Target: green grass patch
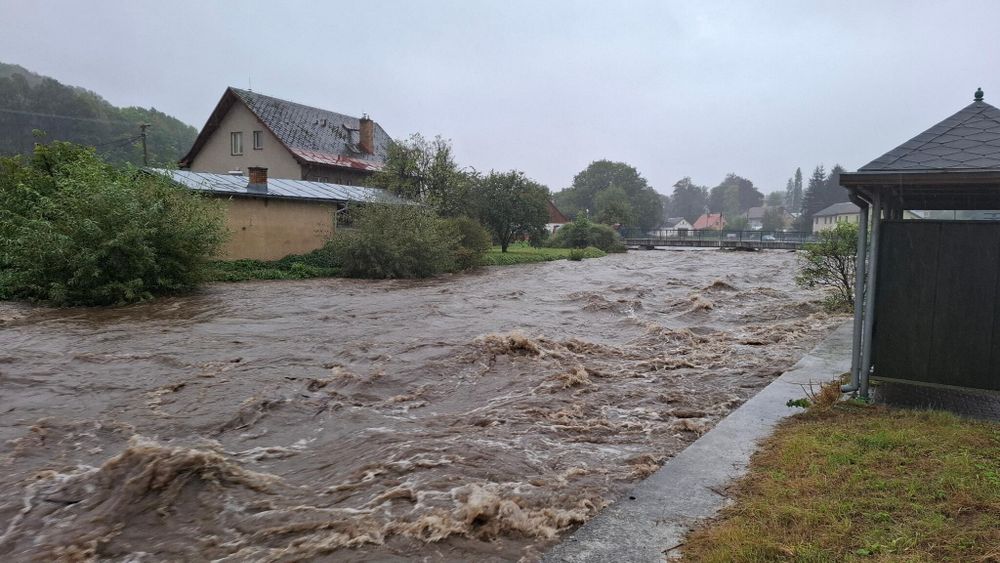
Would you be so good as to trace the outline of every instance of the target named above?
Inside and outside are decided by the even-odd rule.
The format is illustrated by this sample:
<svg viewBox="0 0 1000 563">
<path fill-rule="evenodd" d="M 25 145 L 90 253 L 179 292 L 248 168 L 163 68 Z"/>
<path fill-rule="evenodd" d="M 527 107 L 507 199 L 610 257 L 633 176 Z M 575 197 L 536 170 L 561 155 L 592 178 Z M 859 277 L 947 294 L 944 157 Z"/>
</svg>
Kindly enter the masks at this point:
<svg viewBox="0 0 1000 563">
<path fill-rule="evenodd" d="M 335 268 L 316 267 L 300 262 L 285 263 L 281 261 L 265 261 L 244 259 L 242 260 L 213 262 L 210 267 L 209 281 L 234 282 L 252 280 L 277 280 L 304 279 L 322 277 L 335 277 L 339 275 L 339 270 Z"/>
<path fill-rule="evenodd" d="M 573 259 L 596 258 L 607 256 L 605 252 L 593 247 L 582 249 L 535 247 L 525 244 L 515 244 L 508 247 L 507 253 L 502 253 L 500 247 L 495 246 L 486 253 L 482 260 L 482 265 L 495 265 L 502 266 L 518 264 L 544 262 L 565 259 Z"/>
<path fill-rule="evenodd" d="M 211 264 L 208 281 L 217 281 L 232 282 L 252 280 L 273 280 L 304 279 L 322 277 L 337 277 L 339 273 L 330 244 L 324 247 L 303 255 L 290 255 L 275 261 L 265 261 L 248 259 L 228 261 L 216 261 Z"/>
<path fill-rule="evenodd" d="M 250 260 L 216 261 L 211 264 L 208 281 L 225 282 L 234 282 L 252 280 L 283 280 L 341 276 L 341 271 L 336 265 L 329 246 L 304 255 L 291 255 L 275 261 Z M 583 249 L 555 248 L 536 248 L 526 244 L 517 244 L 509 246 L 507 253 L 502 253 L 499 247 L 494 247 L 482 257 L 481 266 L 497 265 L 502 266 L 567 259 L 573 260 L 604 257 L 606 253 L 594 247 Z"/>
<path fill-rule="evenodd" d="M 1000 561 L 1000 423 L 965 420 L 943 412 L 906 410 L 842 403 L 826 410 L 813 409 L 787 420 L 753 458 L 748 475 L 736 486 L 736 503 L 723 511 L 717 520 L 691 534 L 683 548 L 685 561 L 727 562 L 732 561 Z"/>
</svg>

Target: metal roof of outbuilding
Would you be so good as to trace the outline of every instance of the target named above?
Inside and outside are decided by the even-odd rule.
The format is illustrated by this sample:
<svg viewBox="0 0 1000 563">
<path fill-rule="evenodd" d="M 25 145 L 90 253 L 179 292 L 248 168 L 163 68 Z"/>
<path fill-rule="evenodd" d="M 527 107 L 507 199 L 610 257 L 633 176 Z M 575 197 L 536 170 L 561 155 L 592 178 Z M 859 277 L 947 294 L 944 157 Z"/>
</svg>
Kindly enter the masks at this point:
<svg viewBox="0 0 1000 563">
<path fill-rule="evenodd" d="M 410 203 L 382 189 L 376 188 L 287 179 L 268 178 L 266 190 L 251 186 L 246 176 L 236 175 L 152 168 L 146 170 L 169 177 L 177 183 L 190 189 L 222 195 L 317 201 L 371 203 Z"/>
</svg>

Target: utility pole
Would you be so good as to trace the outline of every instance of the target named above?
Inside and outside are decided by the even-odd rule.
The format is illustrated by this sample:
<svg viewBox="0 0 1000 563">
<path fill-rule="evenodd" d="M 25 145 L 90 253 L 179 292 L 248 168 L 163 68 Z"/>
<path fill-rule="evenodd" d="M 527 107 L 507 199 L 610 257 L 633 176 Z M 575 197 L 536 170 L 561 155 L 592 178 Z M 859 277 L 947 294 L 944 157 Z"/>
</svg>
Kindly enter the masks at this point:
<svg viewBox="0 0 1000 563">
<path fill-rule="evenodd" d="M 144 166 L 148 166 L 147 138 L 146 130 L 150 125 L 146 123 L 139 124 L 141 132 L 140 134 L 142 143 L 143 156 L 143 160 Z"/>
</svg>

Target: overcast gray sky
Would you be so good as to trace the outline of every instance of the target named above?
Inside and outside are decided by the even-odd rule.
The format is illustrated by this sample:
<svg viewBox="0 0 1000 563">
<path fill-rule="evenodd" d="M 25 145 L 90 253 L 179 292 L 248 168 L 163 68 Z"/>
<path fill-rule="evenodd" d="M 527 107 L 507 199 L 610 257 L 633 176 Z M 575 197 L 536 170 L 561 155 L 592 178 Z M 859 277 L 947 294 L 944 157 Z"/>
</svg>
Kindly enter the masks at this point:
<svg viewBox="0 0 1000 563">
<path fill-rule="evenodd" d="M 0 0 L 0 61 L 16 63 L 64 82 L 94 90 L 116 105 L 153 106 L 200 128 L 227 85 L 247 87 L 249 78 L 255 91 L 352 115 L 367 112 L 397 139 L 414 132 L 451 138 L 459 162 L 482 170 L 519 168 L 556 191 L 571 184 L 573 176 L 596 158 L 632 163 L 661 193 L 684 175 L 712 187 L 729 171 L 748 177 L 765 192 L 782 189 L 797 165 L 807 174 L 818 163 L 856 169 L 971 102 L 974 89 L 982 85 L 988 102 L 1000 101 L 1000 1 L 677 2 L 457 1 L 340 2 L 268 1 L 99 1 Z"/>
</svg>

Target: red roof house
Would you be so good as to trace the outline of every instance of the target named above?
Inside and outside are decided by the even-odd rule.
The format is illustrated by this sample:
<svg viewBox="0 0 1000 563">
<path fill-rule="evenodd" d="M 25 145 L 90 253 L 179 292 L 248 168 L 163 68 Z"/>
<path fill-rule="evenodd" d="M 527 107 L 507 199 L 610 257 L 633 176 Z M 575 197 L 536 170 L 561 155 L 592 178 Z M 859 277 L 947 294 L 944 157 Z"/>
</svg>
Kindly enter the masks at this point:
<svg viewBox="0 0 1000 563">
<path fill-rule="evenodd" d="M 722 214 L 718 213 L 719 214 L 703 214 L 697 219 L 693 225 L 694 230 L 711 229 L 722 230 L 725 226 L 725 220 Z"/>
</svg>

